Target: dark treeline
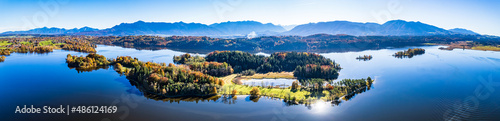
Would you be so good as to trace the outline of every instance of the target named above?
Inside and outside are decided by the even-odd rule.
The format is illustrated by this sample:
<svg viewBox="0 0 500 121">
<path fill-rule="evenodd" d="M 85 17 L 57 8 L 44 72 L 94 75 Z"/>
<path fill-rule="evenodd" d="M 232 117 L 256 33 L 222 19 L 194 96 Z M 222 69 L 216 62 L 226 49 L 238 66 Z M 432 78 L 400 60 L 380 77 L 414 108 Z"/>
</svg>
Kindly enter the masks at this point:
<svg viewBox="0 0 500 121">
<path fill-rule="evenodd" d="M 174 56 L 174 62 L 183 64 L 194 65 L 206 65 L 205 67 L 209 67 L 210 63 L 207 63 L 203 61 L 214 62 L 218 62 L 223 64 L 227 62 L 230 69 L 231 65 L 236 73 L 244 71 L 246 72 L 242 74 L 252 75 L 256 72 L 260 73 L 288 71 L 289 72 L 296 71 L 294 75 L 299 78 L 312 78 L 335 79 L 338 77 L 338 72 L 341 68 L 340 69 L 340 65 L 329 59 L 317 54 L 304 52 L 279 52 L 271 54 L 269 57 L 258 55 L 251 54 L 246 52 L 236 51 L 215 51 L 208 54 L 205 58 L 197 56 L 193 56 L 186 54 L 179 56 Z M 225 73 L 221 75 L 211 73 L 207 73 L 207 74 L 214 76 L 224 76 L 232 73 L 227 73 L 229 69 L 219 69 L 218 71 L 214 71 L 214 73 Z M 199 69 L 191 68 L 191 69 L 204 72 L 205 74 L 207 71 L 207 69 Z M 216 66 L 211 66 L 214 68 L 219 68 Z M 204 66 L 196 66 L 198 67 L 202 67 Z M 226 68 L 226 66 L 221 67 Z M 251 70 L 253 71 L 246 71 Z"/>
<path fill-rule="evenodd" d="M 293 71 L 298 66 L 304 66 L 308 64 L 327 65 L 331 66 L 340 70 L 340 66 L 333 61 L 322 56 L 317 54 L 302 52 L 280 52 L 274 53 L 269 57 L 251 54 L 246 52 L 236 51 L 215 51 L 208 54 L 205 58 L 206 61 L 225 62 L 229 64 L 234 67 L 235 72 L 240 72 L 244 70 L 253 69 L 260 73 L 273 72 L 289 71 Z"/>
<path fill-rule="evenodd" d="M 255 70 L 251 69 L 246 70 L 239 73 L 243 76 L 254 76 L 252 75 L 256 74 Z"/>
<path fill-rule="evenodd" d="M 319 78 L 329 80 L 333 80 L 337 78 L 339 74 L 338 75 L 338 71 L 336 67 L 329 65 L 322 65 L 308 64 L 304 66 L 297 66 L 295 70 L 294 71 L 294 76 L 298 78 L 299 80 L 311 78 Z"/>
<path fill-rule="evenodd" d="M 99 44 L 113 45 L 136 48 L 152 48 L 156 47 L 161 48 L 165 47 L 171 49 L 192 49 L 217 50 L 239 50 L 250 51 L 254 50 L 261 51 L 298 51 L 321 52 L 355 51 L 359 51 L 369 49 L 377 49 L 389 47 L 418 46 L 427 43 L 447 44 L 448 43 L 460 41 L 472 41 L 480 43 L 483 45 L 500 45 L 500 38 L 477 35 L 444 35 L 422 36 L 359 36 L 337 35 L 318 34 L 304 37 L 300 36 L 267 36 L 248 39 L 247 38 L 225 39 L 205 37 L 181 36 L 164 37 L 152 36 L 130 36 L 118 37 L 114 36 L 102 37 L 97 37 L 90 40 L 93 42 Z"/>
<path fill-rule="evenodd" d="M 233 74 L 234 71 L 232 67 L 228 64 L 224 62 L 223 63 L 215 62 L 196 62 L 198 63 L 193 63 L 189 64 L 189 68 L 192 70 L 197 71 L 199 71 L 205 74 L 218 77 L 226 76 L 232 74 Z"/>
<path fill-rule="evenodd" d="M 396 52 L 393 56 L 399 58 L 401 58 L 406 57 L 411 58 L 416 55 L 420 55 L 425 53 L 425 49 L 420 48 L 416 48 L 412 49 L 410 47 L 410 49 L 403 51 Z"/>
<path fill-rule="evenodd" d="M 325 65 L 330 66 L 337 69 L 340 69 L 340 65 L 329 59 L 317 54 L 304 52 L 278 52 L 271 54 L 271 56 L 265 59 L 265 63 L 257 68 L 257 72 L 263 73 L 270 72 L 275 72 L 288 71 L 290 72 L 295 70 L 297 66 L 304 66 L 308 64 Z"/>
<path fill-rule="evenodd" d="M 245 52 L 237 51 L 216 51 L 209 53 L 205 58 L 206 61 L 221 62 L 225 62 L 232 66 L 235 72 L 239 72 L 250 69 L 254 69 L 255 70 L 265 62 L 266 57 L 260 55 L 256 55 Z"/>
</svg>

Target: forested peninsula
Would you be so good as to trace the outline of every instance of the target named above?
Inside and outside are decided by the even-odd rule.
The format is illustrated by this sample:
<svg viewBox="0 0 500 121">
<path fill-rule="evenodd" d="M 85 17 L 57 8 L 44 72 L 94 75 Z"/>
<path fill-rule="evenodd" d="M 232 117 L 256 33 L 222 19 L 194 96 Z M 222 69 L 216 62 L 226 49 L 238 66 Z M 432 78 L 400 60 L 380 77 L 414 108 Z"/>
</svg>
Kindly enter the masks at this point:
<svg viewBox="0 0 500 121">
<path fill-rule="evenodd" d="M 128 79 L 132 81 L 137 88 L 150 94 L 166 97 L 202 96 L 219 95 L 250 95 L 253 97 L 266 96 L 284 99 L 288 101 L 299 103 L 305 103 L 314 99 L 337 100 L 348 95 L 354 95 L 368 89 L 373 81 L 370 78 L 366 79 L 343 80 L 333 83 L 333 80 L 338 77 L 338 71 L 341 69 L 339 64 L 318 54 L 302 52 L 277 52 L 268 57 L 261 56 L 239 51 L 213 51 L 205 57 L 193 56 L 186 54 L 174 57 L 174 62 L 179 65 L 172 64 L 147 62 L 140 61 L 136 58 L 125 56 L 109 59 L 101 55 L 95 54 L 90 54 L 86 56 L 78 56 L 68 55 L 66 61 L 69 67 L 74 67 L 78 69 L 97 68 L 104 66 L 113 66 L 118 73 L 126 75 Z M 244 74 L 257 69 L 258 73 L 289 71 L 293 71 L 298 81 L 288 88 L 239 85 L 232 82 L 237 75 L 232 73 Z"/>
</svg>

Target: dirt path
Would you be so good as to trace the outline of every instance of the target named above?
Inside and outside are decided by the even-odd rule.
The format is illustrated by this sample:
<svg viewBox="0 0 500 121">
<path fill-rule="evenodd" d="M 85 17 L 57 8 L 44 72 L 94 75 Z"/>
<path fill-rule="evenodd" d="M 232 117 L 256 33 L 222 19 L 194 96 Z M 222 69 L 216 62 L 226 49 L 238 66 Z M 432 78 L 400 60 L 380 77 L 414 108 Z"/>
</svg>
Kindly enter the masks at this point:
<svg viewBox="0 0 500 121">
<path fill-rule="evenodd" d="M 236 78 L 237 74 L 231 74 L 233 75 L 229 75 L 221 78 L 219 78 L 223 80 L 225 85 L 232 85 L 232 83 L 233 85 L 232 80 Z"/>
</svg>

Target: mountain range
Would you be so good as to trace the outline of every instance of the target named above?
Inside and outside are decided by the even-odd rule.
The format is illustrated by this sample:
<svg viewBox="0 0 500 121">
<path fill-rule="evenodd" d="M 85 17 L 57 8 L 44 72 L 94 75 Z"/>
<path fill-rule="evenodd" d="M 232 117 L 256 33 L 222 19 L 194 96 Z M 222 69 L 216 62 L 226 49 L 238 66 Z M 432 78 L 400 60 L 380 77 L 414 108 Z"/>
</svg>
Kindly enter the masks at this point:
<svg viewBox="0 0 500 121">
<path fill-rule="evenodd" d="M 383 24 L 371 23 L 364 23 L 344 21 L 336 21 L 312 23 L 299 25 L 288 31 L 282 26 L 269 23 L 265 24 L 255 21 L 238 21 L 232 22 L 230 21 L 208 25 L 199 23 L 191 23 L 177 22 L 173 23 L 161 22 L 149 22 L 139 21 L 132 23 L 123 23 L 107 29 L 98 30 L 98 29 L 87 27 L 71 29 L 57 28 L 39 28 L 26 31 L 13 31 L 1 33 L 2 34 L 31 34 L 54 35 L 80 35 L 103 36 L 119 36 L 136 35 L 183 36 L 200 36 L 223 37 L 239 37 L 253 34 L 259 36 L 288 35 L 292 35 L 305 36 L 317 34 L 329 34 L 333 35 L 342 34 L 360 36 L 378 35 L 385 36 L 414 36 L 437 35 L 450 35 L 454 34 L 479 35 L 472 31 L 460 28 L 447 30 L 431 25 L 419 22 L 399 20 L 392 20 Z"/>
<path fill-rule="evenodd" d="M 12 31 L 1 33 L 2 34 L 36 34 L 51 35 L 68 34 L 73 34 L 83 32 L 87 32 L 98 31 L 98 29 L 87 27 L 83 27 L 79 29 L 77 28 L 72 29 L 56 28 L 52 28 L 42 27 L 44 28 L 39 28 L 33 29 L 26 31 Z"/>
<path fill-rule="evenodd" d="M 305 24 L 297 26 L 291 30 L 286 32 L 282 33 L 282 35 L 295 35 L 306 36 L 316 34 L 333 34 L 331 35 L 343 34 L 359 36 L 377 35 L 388 36 L 405 36 L 409 35 L 414 36 L 437 35 L 463 34 L 478 34 L 469 30 L 461 29 L 455 29 L 447 30 L 431 25 L 419 22 L 411 22 L 400 20 L 392 20 L 394 21 L 389 21 L 383 24 L 371 23 L 363 23 L 344 21 L 321 22 L 317 23 L 313 23 Z"/>
</svg>

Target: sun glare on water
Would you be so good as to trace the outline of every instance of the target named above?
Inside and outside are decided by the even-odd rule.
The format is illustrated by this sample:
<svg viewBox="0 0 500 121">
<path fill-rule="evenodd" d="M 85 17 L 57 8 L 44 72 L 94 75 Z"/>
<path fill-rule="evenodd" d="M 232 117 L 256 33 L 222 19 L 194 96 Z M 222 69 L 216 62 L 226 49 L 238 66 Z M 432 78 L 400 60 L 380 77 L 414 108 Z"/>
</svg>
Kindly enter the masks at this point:
<svg viewBox="0 0 500 121">
<path fill-rule="evenodd" d="M 317 101 L 313 104 L 311 104 L 311 112 L 314 114 L 325 114 L 329 111 L 328 110 L 331 106 L 331 104 L 327 102 L 321 101 L 323 100 L 319 100 Z"/>
</svg>

